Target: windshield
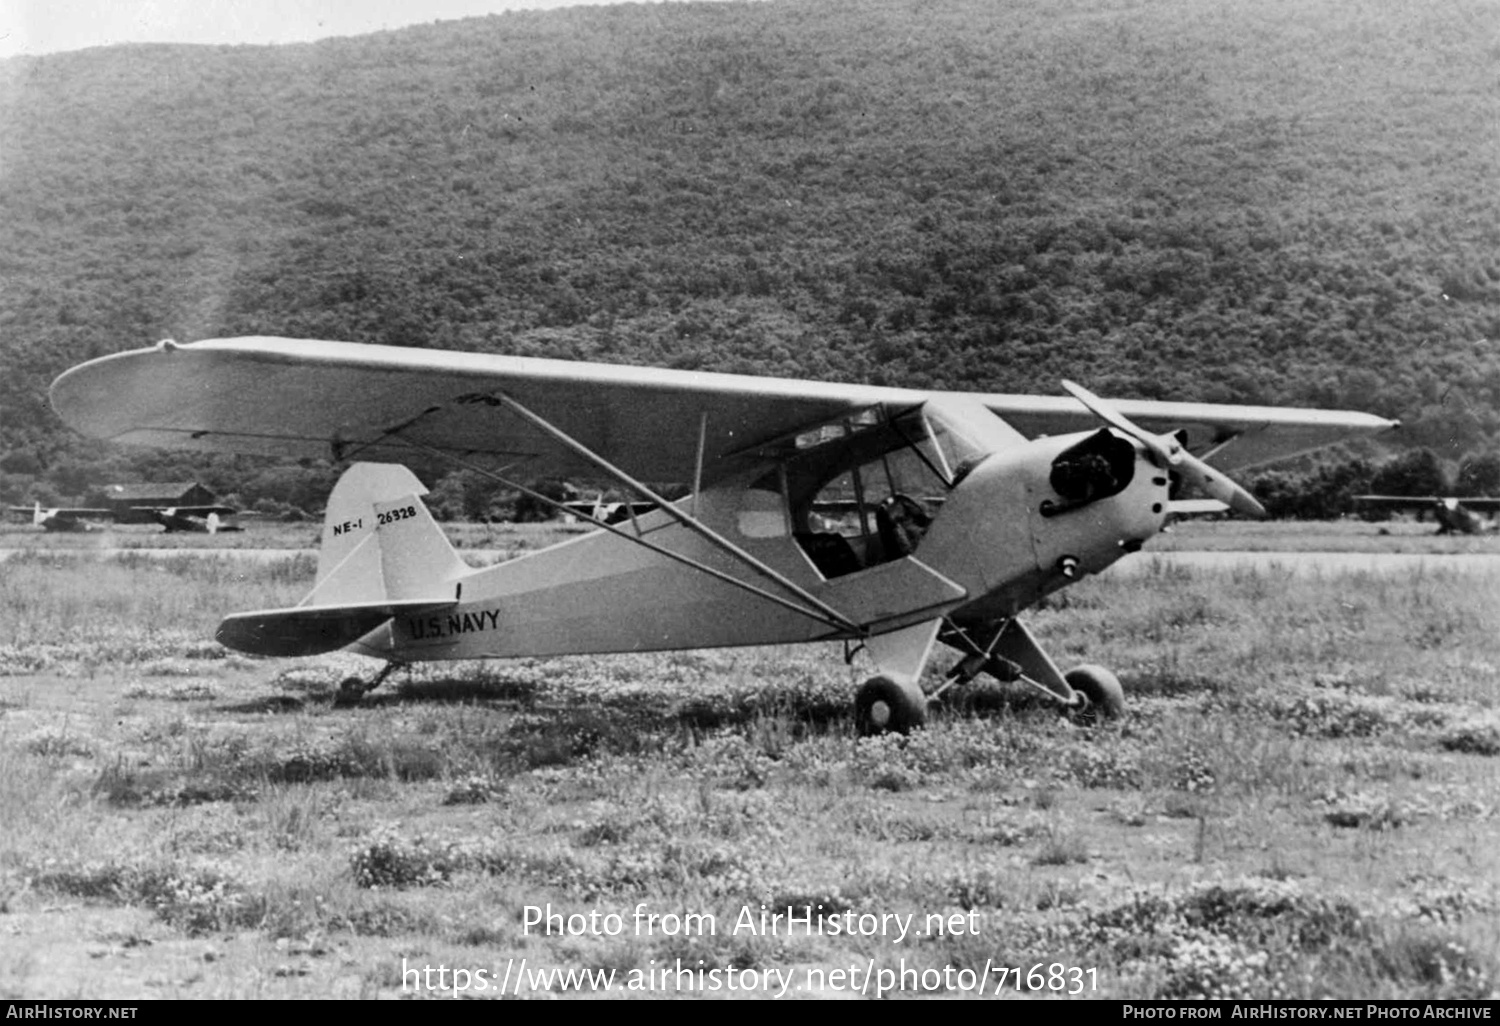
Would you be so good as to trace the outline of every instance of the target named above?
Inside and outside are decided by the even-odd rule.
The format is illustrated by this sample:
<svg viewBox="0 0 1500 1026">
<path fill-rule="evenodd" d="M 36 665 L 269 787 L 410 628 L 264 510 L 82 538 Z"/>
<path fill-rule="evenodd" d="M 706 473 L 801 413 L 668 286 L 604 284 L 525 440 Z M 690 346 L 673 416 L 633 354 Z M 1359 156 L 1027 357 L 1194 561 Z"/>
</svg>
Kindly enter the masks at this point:
<svg viewBox="0 0 1500 1026">
<path fill-rule="evenodd" d="M 948 493 L 977 463 L 998 449 L 1014 444 L 1022 438 L 978 402 L 959 397 L 944 397 L 889 417 L 869 410 L 798 436 L 798 453 L 784 464 L 793 532 L 825 577 L 838 576 L 915 553 Z"/>
<path fill-rule="evenodd" d="M 926 431 L 944 467 L 946 481 L 950 487 L 957 484 L 968 472 L 988 455 L 1026 441 L 1022 436 L 977 400 L 966 396 L 937 396 L 922 407 L 921 412 Z"/>
</svg>

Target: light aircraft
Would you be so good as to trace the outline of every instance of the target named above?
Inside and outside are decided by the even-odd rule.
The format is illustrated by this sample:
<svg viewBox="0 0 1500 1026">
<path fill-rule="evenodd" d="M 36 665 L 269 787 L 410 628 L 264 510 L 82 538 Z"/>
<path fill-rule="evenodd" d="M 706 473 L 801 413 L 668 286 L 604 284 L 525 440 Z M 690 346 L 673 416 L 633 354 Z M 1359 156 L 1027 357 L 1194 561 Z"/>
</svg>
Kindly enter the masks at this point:
<svg viewBox="0 0 1500 1026">
<path fill-rule="evenodd" d="M 31 515 L 33 525 L 38 526 L 49 532 L 86 532 L 103 528 L 93 521 L 113 519 L 113 510 L 102 508 L 71 508 L 65 507 L 43 508 L 38 501 L 33 507 L 16 506 L 10 507 L 10 512 Z"/>
<path fill-rule="evenodd" d="M 565 515 L 578 520 L 580 513 L 585 521 L 592 523 L 617 524 L 656 508 L 656 504 L 648 502 L 605 501 L 602 494 L 595 500 L 564 500 L 560 504 Z"/>
<path fill-rule="evenodd" d="M 1438 524 L 1438 534 L 1456 533 L 1476 534 L 1500 530 L 1500 523 L 1493 519 L 1485 519 L 1484 513 L 1493 516 L 1500 511 L 1500 497 L 1458 497 L 1362 495 L 1353 497 L 1357 505 L 1395 511 L 1415 511 L 1419 517 L 1430 512 Z"/>
<path fill-rule="evenodd" d="M 206 506 L 154 507 L 132 507 L 132 512 L 149 516 L 162 525 L 167 533 L 183 532 L 216 534 L 222 532 L 233 532 L 242 529 L 237 525 L 222 518 L 238 513 L 234 508 L 220 505 Z"/>
<path fill-rule="evenodd" d="M 1156 535 L 1172 511 L 1174 478 L 1247 515 L 1264 511 L 1219 468 L 1261 463 L 1395 425 L 1371 414 L 1151 401 L 1105 401 L 1068 382 L 1069 397 L 947 393 L 333 342 L 259 337 L 161 344 L 80 364 L 54 381 L 50 400 L 62 419 L 86 435 L 126 443 L 352 461 L 328 499 L 315 584 L 295 607 L 232 614 L 216 633 L 226 647 L 269 656 L 302 656 L 346 649 L 388 661 L 372 680 L 345 682 L 350 698 L 379 684 L 394 666 L 425 660 L 602 653 L 842 640 L 849 659 L 862 649 L 875 671 L 854 696 L 860 731 L 908 730 L 924 721 L 928 703 L 919 682 L 936 641 L 962 653 L 939 690 L 986 674 L 1031 685 L 1071 710 L 1101 717 L 1124 712 L 1124 694 L 1114 674 L 1093 665 L 1062 671 L 1036 642 L 1020 615 L 1048 594 L 1108 567 Z M 515 478 L 602 476 L 658 509 L 611 525 L 581 513 L 601 530 L 477 571 L 461 561 L 422 502 L 423 486 L 398 460 L 440 458 L 559 507 Z M 689 484 L 689 497 L 669 503 L 647 481 Z"/>
</svg>

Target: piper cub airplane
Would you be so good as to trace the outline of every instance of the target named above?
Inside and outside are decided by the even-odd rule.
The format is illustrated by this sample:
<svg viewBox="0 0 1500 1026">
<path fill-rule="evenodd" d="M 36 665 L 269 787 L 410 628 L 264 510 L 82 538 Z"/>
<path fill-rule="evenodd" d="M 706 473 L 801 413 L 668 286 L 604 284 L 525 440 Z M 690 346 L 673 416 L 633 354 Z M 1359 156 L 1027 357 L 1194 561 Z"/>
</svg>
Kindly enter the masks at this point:
<svg viewBox="0 0 1500 1026">
<path fill-rule="evenodd" d="M 1388 496 L 1380 495 L 1363 495 L 1353 497 L 1357 505 L 1396 512 L 1415 511 L 1419 518 L 1430 512 L 1438 525 L 1437 534 L 1457 533 L 1478 534 L 1500 530 L 1500 522 L 1485 519 L 1485 513 L 1492 517 L 1500 511 L 1500 498 L 1490 497 Z"/>
<path fill-rule="evenodd" d="M 102 529 L 95 521 L 113 519 L 113 510 L 102 508 L 63 507 L 43 508 L 38 501 L 33 507 L 15 506 L 9 508 L 12 513 L 31 515 L 33 525 L 42 527 L 46 532 L 72 532 L 79 533 Z"/>
<path fill-rule="evenodd" d="M 227 506 L 211 505 L 206 506 L 158 507 L 132 507 L 132 511 L 149 517 L 161 524 L 167 533 L 204 533 L 210 534 L 239 531 L 240 527 L 222 518 L 238 513 L 236 509 Z"/>
<path fill-rule="evenodd" d="M 394 666 L 422 660 L 602 653 L 842 640 L 850 657 L 862 647 L 876 670 L 854 698 L 861 731 L 907 730 L 925 721 L 927 699 L 918 683 L 936 641 L 962 653 L 943 688 L 985 674 L 1035 687 L 1070 709 L 1096 716 L 1122 713 L 1124 698 L 1115 676 L 1093 665 L 1062 672 L 1038 645 L 1019 616 L 1043 597 L 1113 564 L 1156 534 L 1172 511 L 1176 478 L 1244 514 L 1261 514 L 1261 506 L 1219 468 L 1260 463 L 1394 425 L 1362 413 L 1139 401 L 1107 402 L 1070 383 L 1071 397 L 946 393 L 280 338 L 240 338 L 157 346 L 93 360 L 64 373 L 51 387 L 52 404 L 65 421 L 89 436 L 129 443 L 352 461 L 328 500 L 315 585 L 296 607 L 230 614 L 216 632 L 224 645 L 257 655 L 306 656 L 344 648 L 388 661 L 374 680 L 345 682 L 352 696 L 377 685 Z M 425 507 L 420 481 L 393 460 L 445 458 L 557 507 L 515 478 L 605 476 L 656 509 L 613 525 L 583 513 L 599 530 L 485 569 L 471 569 L 456 554 Z M 669 503 L 647 482 L 689 483 L 689 497 Z"/>
</svg>

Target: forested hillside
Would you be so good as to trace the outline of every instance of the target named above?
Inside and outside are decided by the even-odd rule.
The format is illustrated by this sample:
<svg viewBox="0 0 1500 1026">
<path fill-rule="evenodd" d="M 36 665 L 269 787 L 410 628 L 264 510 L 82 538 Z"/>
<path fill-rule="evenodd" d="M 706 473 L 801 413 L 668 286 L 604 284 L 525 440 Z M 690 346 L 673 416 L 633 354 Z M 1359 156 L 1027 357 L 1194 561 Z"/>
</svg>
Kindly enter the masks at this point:
<svg viewBox="0 0 1500 1026">
<path fill-rule="evenodd" d="M 1500 7 L 1477 0 L 1416 4 L 1297 0 L 1208 5 L 1196 0 L 773 0 L 757 3 L 631 5 L 502 15 L 306 45 L 267 47 L 122 46 L 0 63 L 0 501 L 78 493 L 101 477 L 208 476 L 219 488 L 249 496 L 322 486 L 323 473 L 120 450 L 71 437 L 45 406 L 46 384 L 75 361 L 157 341 L 265 333 L 934 387 L 1052 392 L 1063 375 L 1110 395 L 1361 408 L 1406 420 L 1405 440 L 1451 459 L 1492 445 L 1500 430 Z"/>
</svg>

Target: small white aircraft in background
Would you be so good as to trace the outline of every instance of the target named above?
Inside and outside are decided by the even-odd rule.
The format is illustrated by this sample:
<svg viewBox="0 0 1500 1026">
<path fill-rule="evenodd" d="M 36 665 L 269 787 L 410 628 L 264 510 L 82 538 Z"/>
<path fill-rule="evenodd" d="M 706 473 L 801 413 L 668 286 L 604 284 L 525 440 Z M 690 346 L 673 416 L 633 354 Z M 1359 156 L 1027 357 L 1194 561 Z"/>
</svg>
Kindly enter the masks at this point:
<svg viewBox="0 0 1500 1026">
<path fill-rule="evenodd" d="M 1419 518 L 1430 513 L 1438 524 L 1437 534 L 1457 533 L 1470 534 L 1493 532 L 1500 528 L 1500 522 L 1484 518 L 1487 513 L 1492 519 L 1500 510 L 1500 498 L 1494 497 L 1388 496 L 1382 495 L 1362 495 L 1353 497 L 1356 505 L 1396 512 L 1416 512 Z"/>
<path fill-rule="evenodd" d="M 237 514 L 236 508 L 219 505 L 204 506 L 154 507 L 132 507 L 132 512 L 149 516 L 162 525 L 167 533 L 199 533 L 216 534 L 222 532 L 234 532 L 242 529 L 236 524 L 223 518 Z"/>
<path fill-rule="evenodd" d="M 13 506 L 9 508 L 12 513 L 31 515 L 33 526 L 39 526 L 49 532 L 60 532 L 79 533 L 105 529 L 97 521 L 114 519 L 113 510 L 102 508 L 63 507 L 43 508 L 38 501 L 33 507 Z"/>
<path fill-rule="evenodd" d="M 596 500 L 565 500 L 560 503 L 564 516 L 577 520 L 582 513 L 582 519 L 590 523 L 616 524 L 644 514 L 656 508 L 656 504 L 648 502 L 606 501 L 601 494 Z"/>
<path fill-rule="evenodd" d="M 1038 600 L 1112 564 L 1158 533 L 1172 511 L 1174 478 L 1241 513 L 1259 515 L 1261 506 L 1219 469 L 1270 461 L 1394 425 L 1363 413 L 1138 401 L 1107 402 L 1070 383 L 1071 397 L 945 393 L 307 340 L 244 338 L 158 346 L 90 361 L 65 373 L 51 387 L 52 404 L 66 422 L 92 437 L 169 447 L 354 460 L 328 499 L 315 585 L 297 607 L 233 614 L 218 627 L 218 640 L 243 652 L 277 656 L 311 655 L 345 648 L 389 661 L 373 682 L 345 682 L 351 695 L 375 686 L 393 666 L 424 660 L 623 652 L 838 640 L 867 654 L 876 669 L 854 698 L 861 731 L 908 730 L 925 720 L 927 700 L 918 682 L 936 641 L 962 653 L 944 688 L 984 674 L 1036 687 L 1069 708 L 1118 715 L 1125 704 L 1118 680 L 1097 666 L 1060 670 L 1019 619 Z M 559 508 L 514 478 L 602 476 L 657 509 L 614 524 L 574 511 L 602 530 L 477 571 L 461 561 L 420 499 L 426 489 L 396 460 L 443 458 Z M 690 497 L 669 503 L 647 481 L 689 484 Z"/>
</svg>

